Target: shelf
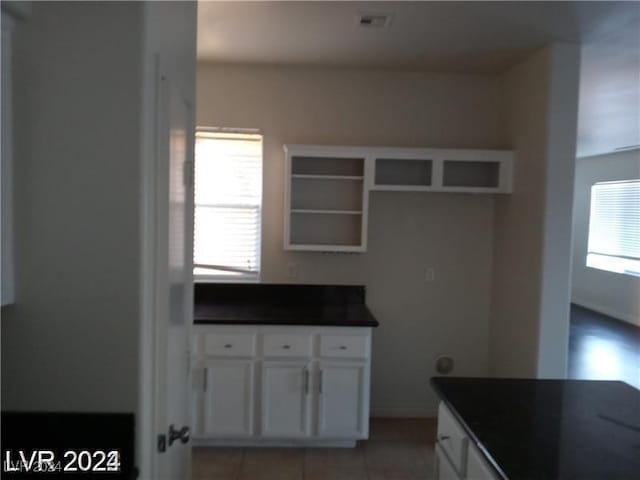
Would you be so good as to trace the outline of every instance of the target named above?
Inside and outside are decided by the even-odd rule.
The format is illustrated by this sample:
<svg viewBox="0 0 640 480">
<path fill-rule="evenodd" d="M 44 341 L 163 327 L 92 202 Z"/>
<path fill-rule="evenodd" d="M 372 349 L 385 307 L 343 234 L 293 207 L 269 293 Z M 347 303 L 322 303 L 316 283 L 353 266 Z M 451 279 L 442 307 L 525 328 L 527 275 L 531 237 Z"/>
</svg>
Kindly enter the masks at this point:
<svg viewBox="0 0 640 480">
<path fill-rule="evenodd" d="M 500 173 L 500 163 L 496 161 L 468 161 L 444 160 L 442 187 L 450 187 L 489 188 L 497 189 L 499 187 Z"/>
<path fill-rule="evenodd" d="M 356 215 L 361 215 L 363 212 L 360 210 L 333 210 L 311 209 L 292 209 L 290 213 L 305 214 L 333 214 Z"/>
<path fill-rule="evenodd" d="M 362 228 L 363 216 L 361 212 L 353 214 L 342 211 L 317 211 L 291 212 L 289 245 L 325 245 L 324 250 L 330 250 L 332 246 L 357 247 L 362 245 Z"/>
<path fill-rule="evenodd" d="M 284 240 L 285 249 L 330 252 L 366 252 L 367 246 L 369 196 L 372 191 L 482 194 L 511 193 L 514 152 L 495 150 L 376 147 L 347 147 L 312 145 L 289 145 L 285 147 L 286 157 Z"/>
<path fill-rule="evenodd" d="M 364 176 L 364 158 L 347 158 L 324 156 L 307 156 L 291 155 L 291 175 L 297 175 L 332 176 Z"/>
<path fill-rule="evenodd" d="M 310 178 L 298 178 L 291 182 L 291 187 L 290 206 L 291 210 L 314 210 L 337 211 L 359 211 L 363 210 L 363 202 L 364 182 L 360 181 L 356 182 L 348 181 L 327 181 L 326 179 Z"/>
<path fill-rule="evenodd" d="M 365 178 L 362 176 L 338 175 L 331 175 L 309 174 L 293 174 L 292 177 L 294 179 L 306 179 L 329 180 L 346 180 L 361 181 Z"/>
<path fill-rule="evenodd" d="M 377 158 L 375 164 L 375 186 L 406 187 L 414 187 L 418 188 L 425 187 L 430 187 L 432 184 L 433 159 L 405 159 Z"/>
</svg>

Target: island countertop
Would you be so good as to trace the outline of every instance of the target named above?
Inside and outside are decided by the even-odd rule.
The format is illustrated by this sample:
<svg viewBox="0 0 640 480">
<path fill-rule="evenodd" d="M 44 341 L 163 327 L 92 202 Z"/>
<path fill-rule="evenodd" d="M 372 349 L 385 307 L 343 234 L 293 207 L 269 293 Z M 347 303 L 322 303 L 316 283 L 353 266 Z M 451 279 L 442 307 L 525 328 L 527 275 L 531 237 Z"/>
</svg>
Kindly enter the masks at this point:
<svg viewBox="0 0 640 480">
<path fill-rule="evenodd" d="M 207 285 L 197 284 L 195 288 L 194 309 L 194 324 L 235 324 L 270 325 L 376 327 L 380 325 L 364 303 L 364 286 L 339 286 L 268 284 L 219 284 Z"/>
<path fill-rule="evenodd" d="M 640 476 L 640 391 L 623 382 L 614 381 L 507 379 L 434 377 L 431 384 L 493 468 L 498 477 L 515 480 L 524 479 L 634 479 Z"/>
</svg>

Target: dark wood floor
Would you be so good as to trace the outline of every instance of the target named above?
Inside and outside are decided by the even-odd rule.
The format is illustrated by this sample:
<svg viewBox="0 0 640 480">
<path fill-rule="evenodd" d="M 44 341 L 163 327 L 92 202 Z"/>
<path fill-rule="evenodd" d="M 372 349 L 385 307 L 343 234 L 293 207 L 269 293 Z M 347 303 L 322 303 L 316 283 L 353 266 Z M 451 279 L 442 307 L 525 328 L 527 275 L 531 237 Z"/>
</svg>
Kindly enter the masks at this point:
<svg viewBox="0 0 640 480">
<path fill-rule="evenodd" d="M 640 328 L 633 325 L 572 304 L 571 309 L 571 321 L 569 351 L 569 378 L 577 379 L 622 380 L 640 390 Z"/>
</svg>

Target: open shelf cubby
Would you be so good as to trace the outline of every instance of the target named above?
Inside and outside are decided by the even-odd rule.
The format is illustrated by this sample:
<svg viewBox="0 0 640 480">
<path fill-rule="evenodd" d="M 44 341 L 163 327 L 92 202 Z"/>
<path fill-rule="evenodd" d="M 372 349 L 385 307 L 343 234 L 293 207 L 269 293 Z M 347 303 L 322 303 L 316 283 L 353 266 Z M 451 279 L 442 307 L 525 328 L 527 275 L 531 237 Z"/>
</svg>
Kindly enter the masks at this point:
<svg viewBox="0 0 640 480">
<path fill-rule="evenodd" d="M 339 180 L 329 180 L 309 178 L 298 178 L 294 177 L 291 181 L 291 202 L 290 206 L 292 210 L 332 210 L 361 211 L 363 206 L 363 182 L 359 181 L 347 182 Z"/>
<path fill-rule="evenodd" d="M 496 161 L 469 161 L 445 160 L 443 164 L 443 178 L 442 183 L 443 187 L 464 187 L 487 188 L 498 188 L 500 179 L 500 163 Z"/>
<path fill-rule="evenodd" d="M 405 159 L 377 158 L 375 161 L 375 186 L 402 187 L 428 187 L 432 185 L 433 167 L 433 161 L 430 159 Z"/>
<path fill-rule="evenodd" d="M 362 214 L 347 214 L 343 215 L 327 213 L 301 212 L 292 212 L 290 226 L 290 244 L 292 248 L 308 246 L 358 247 L 362 244 Z"/>
<path fill-rule="evenodd" d="M 291 172 L 294 177 L 299 175 L 322 176 L 353 177 L 358 177 L 362 178 L 364 175 L 364 158 L 352 158 L 309 156 L 291 156 Z"/>
</svg>

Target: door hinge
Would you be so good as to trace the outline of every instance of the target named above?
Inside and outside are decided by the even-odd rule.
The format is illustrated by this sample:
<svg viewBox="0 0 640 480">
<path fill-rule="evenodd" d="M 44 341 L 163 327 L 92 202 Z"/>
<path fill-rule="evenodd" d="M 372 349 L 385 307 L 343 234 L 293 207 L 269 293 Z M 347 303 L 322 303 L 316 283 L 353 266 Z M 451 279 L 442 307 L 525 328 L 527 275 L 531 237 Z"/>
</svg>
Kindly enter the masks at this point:
<svg viewBox="0 0 640 480">
<path fill-rule="evenodd" d="M 157 437 L 157 452 L 162 453 L 166 452 L 167 444 L 167 439 L 165 434 L 159 434 Z"/>
</svg>

